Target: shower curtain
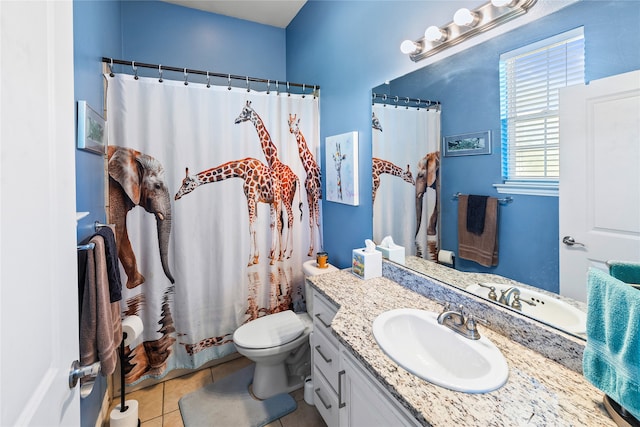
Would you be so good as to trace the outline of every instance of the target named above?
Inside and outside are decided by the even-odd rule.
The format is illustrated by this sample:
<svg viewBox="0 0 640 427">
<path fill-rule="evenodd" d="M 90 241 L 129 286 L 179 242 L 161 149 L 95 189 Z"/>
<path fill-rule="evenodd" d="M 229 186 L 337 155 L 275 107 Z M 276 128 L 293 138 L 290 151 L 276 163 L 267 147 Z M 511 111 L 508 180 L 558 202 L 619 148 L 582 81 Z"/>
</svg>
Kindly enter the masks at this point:
<svg viewBox="0 0 640 427">
<path fill-rule="evenodd" d="M 406 255 L 413 255 L 435 261 L 439 247 L 438 217 L 439 213 L 440 117 L 440 108 L 397 107 L 378 103 L 373 105 L 372 122 L 372 140 L 373 218 L 374 240 L 377 244 L 386 236 L 391 236 L 396 244 L 404 246 Z"/>
<path fill-rule="evenodd" d="M 119 254 L 124 282 L 122 310 L 125 315 L 137 314 L 143 320 L 144 334 L 126 348 L 125 383 L 132 384 L 149 377 L 160 378 L 175 368 L 196 368 L 211 360 L 223 357 L 235 351 L 231 336 L 237 327 L 260 316 L 288 309 L 305 310 L 302 263 L 321 248 L 319 195 L 305 189 L 305 181 L 319 181 L 318 171 L 312 167 L 318 157 L 319 143 L 319 113 L 317 96 L 257 91 L 147 78 L 118 74 L 112 77 L 107 75 L 109 222 L 116 224 Z"/>
</svg>

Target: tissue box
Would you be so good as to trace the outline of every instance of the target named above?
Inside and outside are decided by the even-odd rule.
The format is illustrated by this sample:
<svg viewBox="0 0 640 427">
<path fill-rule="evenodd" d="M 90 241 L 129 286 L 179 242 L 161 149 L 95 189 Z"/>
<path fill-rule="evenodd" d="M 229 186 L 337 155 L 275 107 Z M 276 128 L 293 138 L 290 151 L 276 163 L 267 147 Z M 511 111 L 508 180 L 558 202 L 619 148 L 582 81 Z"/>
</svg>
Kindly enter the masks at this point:
<svg viewBox="0 0 640 427">
<path fill-rule="evenodd" d="M 382 253 L 378 251 L 365 252 L 365 248 L 361 248 L 352 250 L 352 273 L 358 277 L 364 279 L 368 279 L 382 276 Z"/>
<path fill-rule="evenodd" d="M 383 258 L 384 258 L 402 265 L 406 264 L 405 263 L 405 248 L 401 246 L 396 245 L 393 249 L 382 247 L 378 245 L 376 249 L 381 252 Z"/>
</svg>

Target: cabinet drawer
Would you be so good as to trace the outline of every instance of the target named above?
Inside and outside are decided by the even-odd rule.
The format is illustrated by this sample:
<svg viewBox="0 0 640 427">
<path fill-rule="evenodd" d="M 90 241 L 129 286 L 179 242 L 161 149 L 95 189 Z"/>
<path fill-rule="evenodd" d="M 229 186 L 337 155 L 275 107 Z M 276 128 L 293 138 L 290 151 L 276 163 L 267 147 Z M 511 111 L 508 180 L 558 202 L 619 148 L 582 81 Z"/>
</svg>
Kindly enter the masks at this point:
<svg viewBox="0 0 640 427">
<path fill-rule="evenodd" d="M 313 318 L 314 326 L 314 330 L 328 330 L 333 319 L 338 309 L 330 303 L 321 295 L 318 292 L 314 291 L 313 296 L 313 310 L 314 314 Z"/>
<path fill-rule="evenodd" d="M 326 331 L 314 331 L 312 339 L 313 363 L 322 373 L 327 381 L 334 391 L 337 391 L 337 377 L 340 363 L 339 358 L 339 351 L 332 335 L 326 336 L 332 332 L 330 330 Z"/>
<path fill-rule="evenodd" d="M 314 369 L 313 382 L 314 380 L 314 404 L 318 410 L 328 427 L 334 427 L 338 426 L 339 416 L 339 412 L 337 395 L 328 384 L 325 378 L 316 366 Z"/>
</svg>

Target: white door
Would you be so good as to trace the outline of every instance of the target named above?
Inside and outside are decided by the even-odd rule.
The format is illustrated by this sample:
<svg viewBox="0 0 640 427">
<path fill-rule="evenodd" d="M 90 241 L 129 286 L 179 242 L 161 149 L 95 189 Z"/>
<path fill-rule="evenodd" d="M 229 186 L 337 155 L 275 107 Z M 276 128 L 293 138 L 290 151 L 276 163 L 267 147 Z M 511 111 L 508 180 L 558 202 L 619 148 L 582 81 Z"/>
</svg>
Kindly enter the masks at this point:
<svg viewBox="0 0 640 427">
<path fill-rule="evenodd" d="M 588 268 L 592 266 L 607 270 L 605 263 L 608 259 L 640 262 L 640 70 L 591 82 L 589 85 L 569 87 L 560 91 L 560 131 L 561 149 L 559 206 L 560 220 L 560 294 L 586 302 L 586 280 Z"/>
<path fill-rule="evenodd" d="M 74 133 L 72 1 L 2 1 L 0 5 L 0 324 L 0 426 L 77 426 L 80 422 L 79 397 L 78 387 L 70 391 L 68 376 L 72 361 L 78 358 L 78 315 L 76 259 Z"/>
</svg>

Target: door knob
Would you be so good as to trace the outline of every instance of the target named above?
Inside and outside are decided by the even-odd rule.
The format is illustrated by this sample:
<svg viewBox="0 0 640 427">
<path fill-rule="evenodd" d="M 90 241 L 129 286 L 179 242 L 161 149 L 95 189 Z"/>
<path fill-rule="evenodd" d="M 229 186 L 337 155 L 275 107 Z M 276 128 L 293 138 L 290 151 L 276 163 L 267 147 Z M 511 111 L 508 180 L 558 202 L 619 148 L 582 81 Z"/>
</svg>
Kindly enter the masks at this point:
<svg viewBox="0 0 640 427">
<path fill-rule="evenodd" d="M 577 242 L 575 241 L 573 237 L 569 236 L 564 236 L 562 240 L 563 243 L 568 246 L 575 246 L 575 245 L 579 246 L 586 247 L 583 243 Z"/>
<path fill-rule="evenodd" d="M 96 362 L 90 365 L 85 366 L 81 366 L 79 362 L 76 359 L 72 364 L 70 369 L 69 376 L 69 388 L 74 388 L 77 384 L 79 379 L 87 377 L 96 378 L 100 371 L 100 362 Z"/>
</svg>

